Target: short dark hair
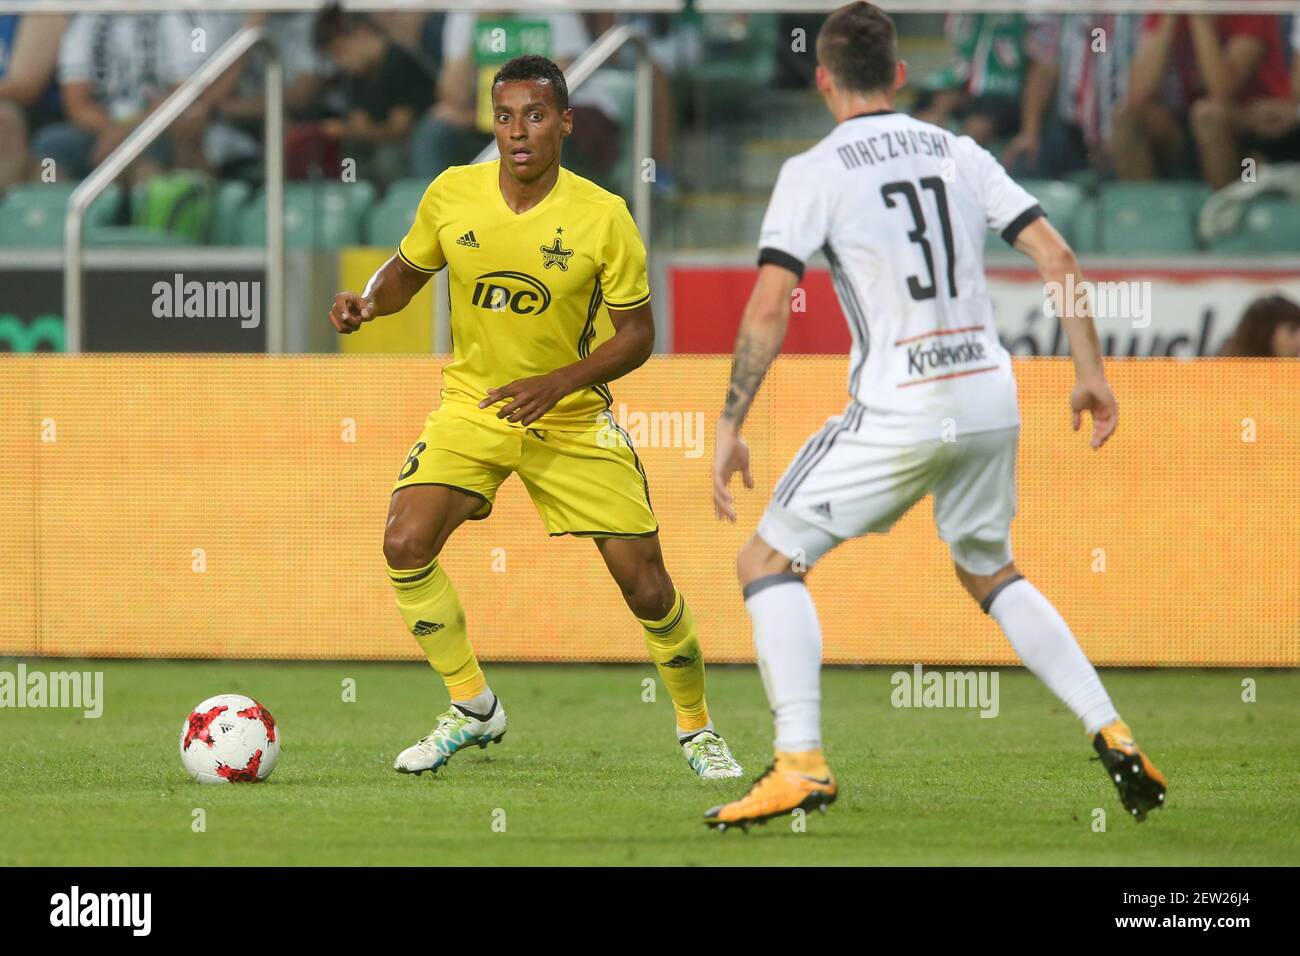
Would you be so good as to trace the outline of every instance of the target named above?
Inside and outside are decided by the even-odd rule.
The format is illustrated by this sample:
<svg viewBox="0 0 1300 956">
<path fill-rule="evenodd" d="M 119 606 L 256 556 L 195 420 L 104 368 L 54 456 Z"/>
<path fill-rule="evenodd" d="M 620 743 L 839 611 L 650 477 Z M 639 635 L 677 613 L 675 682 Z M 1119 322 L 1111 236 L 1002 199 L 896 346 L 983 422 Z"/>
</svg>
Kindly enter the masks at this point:
<svg viewBox="0 0 1300 956">
<path fill-rule="evenodd" d="M 535 81 L 547 84 L 552 88 L 558 107 L 562 112 L 569 109 L 569 96 L 567 82 L 562 71 L 557 64 L 545 57 L 537 55 L 520 55 L 506 62 L 496 73 L 493 80 L 493 87 L 503 82 L 526 81 Z"/>
<path fill-rule="evenodd" d="M 835 9 L 823 24 L 817 37 L 816 48 L 818 62 L 830 72 L 838 86 L 853 92 L 868 93 L 890 90 L 894 81 L 897 61 L 896 32 L 893 21 L 883 10 L 871 3 L 860 0 Z"/>
</svg>

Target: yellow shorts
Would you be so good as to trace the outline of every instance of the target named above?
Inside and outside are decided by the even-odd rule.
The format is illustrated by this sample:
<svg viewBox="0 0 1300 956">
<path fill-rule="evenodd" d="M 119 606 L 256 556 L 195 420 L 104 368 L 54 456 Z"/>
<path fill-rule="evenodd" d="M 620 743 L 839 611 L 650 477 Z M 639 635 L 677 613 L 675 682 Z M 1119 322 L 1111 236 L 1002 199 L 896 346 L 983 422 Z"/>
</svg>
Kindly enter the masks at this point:
<svg viewBox="0 0 1300 956">
<path fill-rule="evenodd" d="M 634 537 L 653 535 L 659 529 L 649 500 L 648 479 L 629 439 L 607 412 L 585 430 L 527 429 L 496 418 L 492 412 L 447 403 L 429 414 L 422 432 L 403 465 L 394 489 L 417 485 L 444 485 L 483 499 L 483 507 L 471 517 L 478 520 L 490 515 L 498 488 L 512 472 L 519 475 L 551 536 Z"/>
</svg>

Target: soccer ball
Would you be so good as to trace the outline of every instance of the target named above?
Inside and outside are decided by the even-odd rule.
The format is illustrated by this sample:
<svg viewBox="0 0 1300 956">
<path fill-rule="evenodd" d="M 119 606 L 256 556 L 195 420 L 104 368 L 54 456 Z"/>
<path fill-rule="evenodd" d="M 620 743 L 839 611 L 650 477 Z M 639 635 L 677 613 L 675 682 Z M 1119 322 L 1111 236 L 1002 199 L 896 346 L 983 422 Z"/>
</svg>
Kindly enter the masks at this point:
<svg viewBox="0 0 1300 956">
<path fill-rule="evenodd" d="M 206 784 L 261 782 L 271 775 L 279 756 L 281 743 L 280 728 L 266 708 L 251 698 L 234 694 L 224 694 L 212 697 L 200 703 L 191 711 L 182 724 L 179 743 L 181 760 L 185 768 L 196 781 Z"/>
</svg>

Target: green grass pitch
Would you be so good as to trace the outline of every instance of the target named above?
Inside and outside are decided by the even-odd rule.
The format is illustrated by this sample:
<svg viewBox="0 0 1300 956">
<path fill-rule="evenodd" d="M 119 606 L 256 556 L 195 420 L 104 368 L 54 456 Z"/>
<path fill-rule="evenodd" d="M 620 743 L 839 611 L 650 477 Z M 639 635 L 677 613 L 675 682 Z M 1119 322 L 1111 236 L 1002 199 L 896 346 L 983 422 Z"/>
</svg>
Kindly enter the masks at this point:
<svg viewBox="0 0 1300 956">
<path fill-rule="evenodd" d="M 661 686 L 655 703 L 641 700 L 650 667 L 487 665 L 490 682 L 506 704 L 511 725 L 504 743 L 459 754 L 436 776 L 407 777 L 391 771 L 392 756 L 427 730 L 446 697 L 433 673 L 419 664 L 108 662 L 34 661 L 28 670 L 103 669 L 106 710 L 98 720 L 67 710 L 0 709 L 0 863 L 7 865 L 210 865 L 815 864 L 1240 865 L 1300 863 L 1300 671 L 1115 671 L 1103 675 L 1114 700 L 1171 782 L 1169 805 L 1140 826 L 1128 819 L 1074 719 L 1027 672 L 1002 669 L 1000 715 L 984 720 L 973 710 L 895 709 L 890 702 L 892 667 L 827 670 L 823 683 L 826 749 L 842 788 L 839 802 L 826 814 L 811 814 L 802 833 L 783 820 L 746 833 L 709 833 L 699 820 L 704 808 L 738 795 L 749 781 L 698 781 L 674 745 L 671 705 Z M 273 778 L 260 786 L 203 787 L 190 781 L 179 764 L 176 736 L 192 705 L 222 691 L 255 695 L 277 716 L 285 745 Z M 752 667 L 714 667 L 709 675 L 712 715 L 752 778 L 769 760 L 770 721 L 758 676 Z M 1257 681 L 1257 703 L 1242 702 L 1242 679 Z M 1106 832 L 1093 832 L 1094 807 L 1106 810 Z M 206 832 L 192 832 L 194 809 L 205 810 Z M 356 702 L 342 700 L 346 678 L 356 681 Z"/>
</svg>

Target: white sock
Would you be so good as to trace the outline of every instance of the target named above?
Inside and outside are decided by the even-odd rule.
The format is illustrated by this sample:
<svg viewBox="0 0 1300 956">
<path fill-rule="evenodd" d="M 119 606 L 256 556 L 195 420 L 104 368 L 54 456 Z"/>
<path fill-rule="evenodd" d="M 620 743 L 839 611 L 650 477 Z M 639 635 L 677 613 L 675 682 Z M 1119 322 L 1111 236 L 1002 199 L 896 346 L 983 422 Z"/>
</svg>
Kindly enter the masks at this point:
<svg viewBox="0 0 1300 956">
<path fill-rule="evenodd" d="M 745 602 L 753 623 L 757 659 L 776 726 L 775 749 L 783 751 L 806 751 L 820 748 L 820 676 L 822 637 L 816 610 L 807 588 L 797 575 L 789 573 L 766 576 L 750 583 L 745 589 Z"/>
<path fill-rule="evenodd" d="M 1104 726 L 1118 719 L 1118 715 L 1094 668 L 1084 654 L 1065 621 L 1050 602 L 1028 580 L 1017 578 L 995 590 L 984 603 L 984 610 L 997 621 L 1022 661 L 1084 724 L 1086 732 L 1091 736 Z"/>
<path fill-rule="evenodd" d="M 483 692 L 469 699 L 451 701 L 462 709 L 481 716 L 486 716 L 491 710 L 496 699 L 495 694 L 486 685 Z"/>
</svg>

